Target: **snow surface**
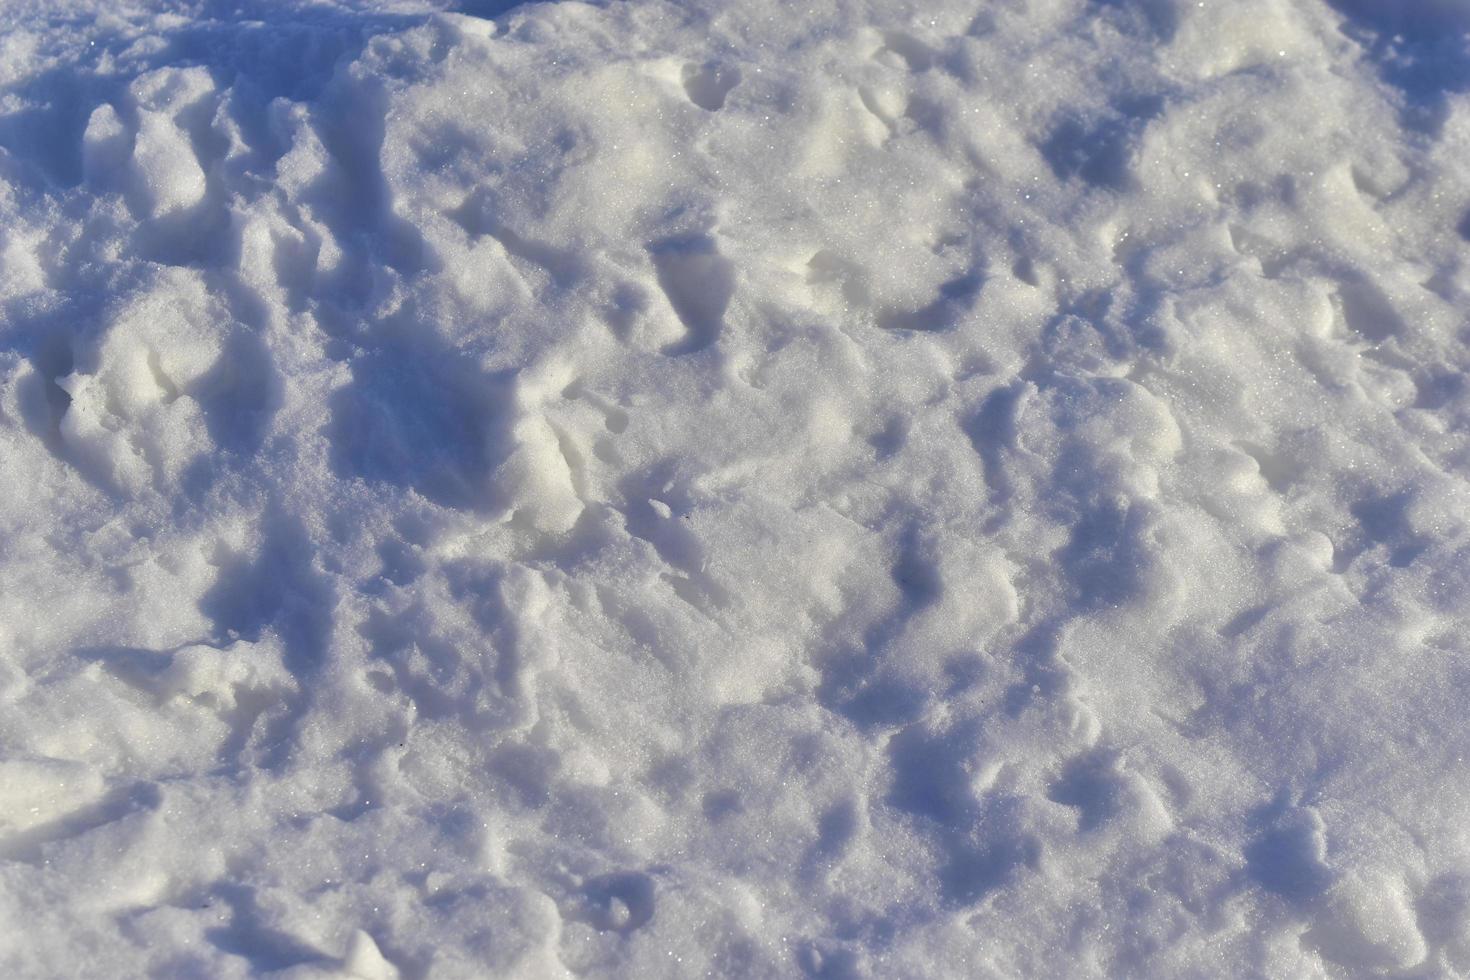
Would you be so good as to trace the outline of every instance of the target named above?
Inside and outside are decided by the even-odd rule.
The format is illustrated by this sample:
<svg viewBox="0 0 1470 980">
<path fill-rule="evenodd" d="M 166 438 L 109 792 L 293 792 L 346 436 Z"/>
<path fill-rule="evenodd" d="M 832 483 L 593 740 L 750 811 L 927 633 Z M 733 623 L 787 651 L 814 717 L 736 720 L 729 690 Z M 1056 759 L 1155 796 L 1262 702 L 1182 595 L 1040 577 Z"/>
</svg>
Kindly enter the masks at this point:
<svg viewBox="0 0 1470 980">
<path fill-rule="evenodd" d="M 1454 0 L 618 0 L 598 4 L 336 0 L 9 0 L 0 7 L 0 829 L 0 973 L 7 977 L 1220 977 L 1470 976 L 1470 219 L 1470 5 Z"/>
</svg>

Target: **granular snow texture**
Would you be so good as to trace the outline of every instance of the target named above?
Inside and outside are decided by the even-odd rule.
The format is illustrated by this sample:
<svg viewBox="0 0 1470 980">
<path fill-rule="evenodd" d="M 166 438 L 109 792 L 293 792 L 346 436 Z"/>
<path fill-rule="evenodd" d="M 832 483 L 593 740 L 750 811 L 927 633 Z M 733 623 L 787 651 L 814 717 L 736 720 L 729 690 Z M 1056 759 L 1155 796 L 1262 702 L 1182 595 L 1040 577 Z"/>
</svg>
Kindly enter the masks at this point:
<svg viewBox="0 0 1470 980">
<path fill-rule="evenodd" d="M 0 5 L 0 904 L 0 973 L 7 977 L 557 978 L 1462 977 L 1470 974 L 1470 10 L 1461 0 L 639 0 L 525 3 L 410 0 L 8 0 Z"/>
</svg>

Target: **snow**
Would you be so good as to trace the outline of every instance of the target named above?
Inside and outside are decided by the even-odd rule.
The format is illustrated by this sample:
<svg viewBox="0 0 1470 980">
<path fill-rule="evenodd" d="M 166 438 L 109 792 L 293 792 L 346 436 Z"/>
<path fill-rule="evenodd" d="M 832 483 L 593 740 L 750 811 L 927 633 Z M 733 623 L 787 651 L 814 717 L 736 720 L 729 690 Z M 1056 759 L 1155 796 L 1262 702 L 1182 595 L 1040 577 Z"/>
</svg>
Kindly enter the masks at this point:
<svg viewBox="0 0 1470 980">
<path fill-rule="evenodd" d="M 0 972 L 6 976 L 555 977 L 1470 976 L 1470 324 L 1470 8 L 1456 0 L 638 0 L 454 3 L 449 0 L 10 0 L 0 8 L 0 627 Z"/>
</svg>

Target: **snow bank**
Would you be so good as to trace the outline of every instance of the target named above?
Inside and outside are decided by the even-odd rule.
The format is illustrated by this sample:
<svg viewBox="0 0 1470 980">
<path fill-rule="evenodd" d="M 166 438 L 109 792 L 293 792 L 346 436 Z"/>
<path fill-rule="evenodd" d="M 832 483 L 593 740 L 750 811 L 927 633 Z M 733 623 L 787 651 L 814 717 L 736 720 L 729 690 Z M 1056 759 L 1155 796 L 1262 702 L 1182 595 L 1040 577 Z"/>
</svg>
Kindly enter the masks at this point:
<svg viewBox="0 0 1470 980">
<path fill-rule="evenodd" d="M 1470 734 L 1470 384 L 1470 234 L 1470 27 L 1458 3 L 1136 0 L 488 3 L 86 3 L 0 11 L 0 448 L 11 486 L 0 506 L 0 953 L 6 976 L 976 976 L 1459 975 L 1470 971 Z"/>
</svg>

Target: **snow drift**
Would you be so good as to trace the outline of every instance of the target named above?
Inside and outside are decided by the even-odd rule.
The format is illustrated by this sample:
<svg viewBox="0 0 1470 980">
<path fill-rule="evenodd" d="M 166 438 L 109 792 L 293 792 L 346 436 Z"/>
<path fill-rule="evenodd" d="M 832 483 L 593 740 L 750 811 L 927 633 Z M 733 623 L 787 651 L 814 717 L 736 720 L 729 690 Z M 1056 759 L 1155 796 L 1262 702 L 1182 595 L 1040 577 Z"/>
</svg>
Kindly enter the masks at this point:
<svg viewBox="0 0 1470 980">
<path fill-rule="evenodd" d="M 1462 6 L 1303 0 L 1076 0 L 534 3 L 91 3 L 75 0 L 0 12 L 0 498 L 0 958 L 6 976 L 761 977 L 1461 975 L 1470 971 L 1470 647 L 1469 96 Z"/>
</svg>

